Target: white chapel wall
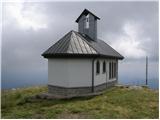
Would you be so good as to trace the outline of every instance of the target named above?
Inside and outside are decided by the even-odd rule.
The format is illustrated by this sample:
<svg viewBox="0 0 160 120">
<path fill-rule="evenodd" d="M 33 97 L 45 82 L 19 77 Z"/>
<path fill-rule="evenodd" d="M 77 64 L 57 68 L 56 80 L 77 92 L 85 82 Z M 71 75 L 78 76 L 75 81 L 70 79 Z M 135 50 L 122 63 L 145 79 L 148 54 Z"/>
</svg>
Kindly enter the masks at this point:
<svg viewBox="0 0 160 120">
<path fill-rule="evenodd" d="M 90 59 L 48 59 L 48 84 L 50 85 L 66 87 L 87 87 L 92 85 L 92 60 Z"/>
</svg>

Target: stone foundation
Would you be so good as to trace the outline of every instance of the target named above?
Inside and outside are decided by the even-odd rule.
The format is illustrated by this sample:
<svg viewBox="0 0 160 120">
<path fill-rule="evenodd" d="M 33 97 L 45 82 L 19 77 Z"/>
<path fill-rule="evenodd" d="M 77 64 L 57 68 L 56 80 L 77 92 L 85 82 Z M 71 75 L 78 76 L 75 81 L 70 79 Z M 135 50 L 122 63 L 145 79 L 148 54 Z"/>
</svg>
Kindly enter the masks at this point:
<svg viewBox="0 0 160 120">
<path fill-rule="evenodd" d="M 63 96 L 63 97 L 67 96 L 65 97 L 70 96 L 83 95 L 93 93 L 92 91 L 92 87 L 77 87 L 69 88 L 56 86 L 50 85 L 48 85 L 48 93 L 53 94 L 59 96 Z M 94 86 L 94 93 L 97 92 L 99 92 L 105 90 L 105 89 L 113 86 L 118 82 L 116 81 L 109 81 L 109 82 L 97 86 Z"/>
<path fill-rule="evenodd" d="M 53 94 L 56 95 L 66 96 L 71 95 L 76 95 L 87 94 L 92 92 L 92 88 L 90 87 L 83 87 L 69 88 L 62 87 L 50 85 L 48 85 L 48 92 Z"/>
<path fill-rule="evenodd" d="M 119 82 L 116 80 L 112 81 L 107 82 L 107 83 L 106 87 L 109 88 L 113 86 Z"/>
<path fill-rule="evenodd" d="M 98 85 L 94 87 L 94 92 L 97 92 L 105 90 L 107 87 L 106 88 L 106 83 L 103 84 L 99 85 Z"/>
</svg>

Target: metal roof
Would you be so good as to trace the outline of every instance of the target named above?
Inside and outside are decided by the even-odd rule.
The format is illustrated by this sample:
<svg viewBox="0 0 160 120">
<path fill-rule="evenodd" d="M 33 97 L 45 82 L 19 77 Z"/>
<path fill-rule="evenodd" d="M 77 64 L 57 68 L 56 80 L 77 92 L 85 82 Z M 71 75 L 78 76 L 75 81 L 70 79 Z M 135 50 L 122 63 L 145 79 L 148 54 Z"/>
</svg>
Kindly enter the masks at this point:
<svg viewBox="0 0 160 120">
<path fill-rule="evenodd" d="M 84 10 L 76 20 L 75 22 L 79 23 L 78 22 L 79 20 L 82 15 L 86 15 L 90 13 L 91 14 L 95 17 L 95 18 L 100 20 L 100 18 L 93 14 L 93 13 L 86 9 L 84 9 Z"/>
<path fill-rule="evenodd" d="M 89 36 L 79 33 L 75 31 L 71 31 L 68 33 L 57 42 L 53 45 L 41 55 L 45 57 L 45 58 L 56 57 L 110 57 L 119 59 L 123 59 L 124 57 L 121 55 L 106 43 L 105 42 L 101 40 L 93 41 Z"/>
</svg>

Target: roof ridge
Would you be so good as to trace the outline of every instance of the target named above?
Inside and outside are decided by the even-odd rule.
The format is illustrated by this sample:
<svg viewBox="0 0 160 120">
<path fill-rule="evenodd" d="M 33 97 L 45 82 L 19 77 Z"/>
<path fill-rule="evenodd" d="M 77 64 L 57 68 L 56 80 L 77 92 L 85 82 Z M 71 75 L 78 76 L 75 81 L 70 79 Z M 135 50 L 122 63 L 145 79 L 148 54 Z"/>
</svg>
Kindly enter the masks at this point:
<svg viewBox="0 0 160 120">
<path fill-rule="evenodd" d="M 78 43 L 80 44 L 80 42 L 78 38 L 77 37 L 76 32 L 73 32 L 75 36 Z M 81 50 L 82 51 L 83 51 L 82 47 L 79 45 L 79 46 Z"/>
<path fill-rule="evenodd" d="M 68 42 L 70 42 L 70 41 L 69 37 L 70 38 L 72 34 L 71 30 L 65 37 L 67 38 L 64 40 L 62 41 L 64 41 L 62 45 L 61 43 L 61 46 L 58 48 L 62 48 L 61 51 L 62 54 L 67 48 L 67 51 L 69 46 Z"/>
<path fill-rule="evenodd" d="M 86 41 L 85 38 L 82 38 L 78 33 L 77 31 L 72 30 L 73 33 L 75 34 L 77 42 L 80 44 L 79 42 L 79 39 L 77 38 L 77 36 L 81 38 L 84 45 L 85 45 L 85 49 L 87 52 L 90 52 L 91 51 L 92 53 L 95 53 L 96 52 L 97 53 L 99 53 Z M 83 52 L 83 49 L 80 47 Z M 87 44 L 88 45 L 88 47 L 85 44 Z M 92 51 L 95 51 L 95 52 Z M 84 43 L 86 43 L 84 44 Z M 74 41 L 75 42 L 75 41 Z"/>
<path fill-rule="evenodd" d="M 56 45 L 60 42 L 63 41 L 63 37 L 64 38 L 73 31 L 71 29 L 71 31 L 67 33 L 61 38 L 49 47 L 46 51 L 41 54 L 43 57 L 45 53 L 49 51 L 52 47 Z"/>
<path fill-rule="evenodd" d="M 76 32 L 77 34 L 82 36 L 83 40 L 93 49 L 99 54 L 100 54 L 89 42 L 85 39 L 83 35 L 80 34 L 82 33 Z M 92 42 L 94 42 L 93 40 Z"/>
</svg>

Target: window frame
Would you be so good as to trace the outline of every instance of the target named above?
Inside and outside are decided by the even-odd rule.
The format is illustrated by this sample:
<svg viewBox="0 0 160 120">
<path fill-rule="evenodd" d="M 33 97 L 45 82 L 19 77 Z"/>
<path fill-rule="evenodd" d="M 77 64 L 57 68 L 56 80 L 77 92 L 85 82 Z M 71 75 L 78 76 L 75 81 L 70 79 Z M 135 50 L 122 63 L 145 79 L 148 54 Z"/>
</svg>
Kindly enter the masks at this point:
<svg viewBox="0 0 160 120">
<path fill-rule="evenodd" d="M 114 64 L 114 78 L 116 78 L 117 70 L 116 66 L 116 62 L 112 63 Z"/>
<path fill-rule="evenodd" d="M 96 62 L 96 75 L 100 74 L 100 61 L 98 59 Z"/>
<path fill-rule="evenodd" d="M 113 63 L 109 62 L 109 81 L 112 77 L 111 76 L 111 70 L 112 72 L 111 68 L 112 70 L 111 66 L 113 66 L 111 64 Z"/>
<path fill-rule="evenodd" d="M 103 61 L 103 65 L 102 68 L 103 74 L 106 73 L 106 63 L 107 62 Z"/>
<path fill-rule="evenodd" d="M 109 80 L 115 79 L 117 76 L 117 66 L 116 68 L 117 63 L 114 61 L 110 61 L 109 64 Z"/>
</svg>

